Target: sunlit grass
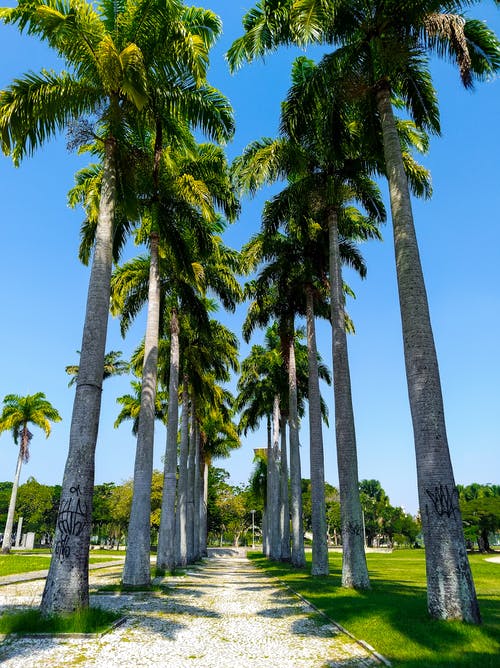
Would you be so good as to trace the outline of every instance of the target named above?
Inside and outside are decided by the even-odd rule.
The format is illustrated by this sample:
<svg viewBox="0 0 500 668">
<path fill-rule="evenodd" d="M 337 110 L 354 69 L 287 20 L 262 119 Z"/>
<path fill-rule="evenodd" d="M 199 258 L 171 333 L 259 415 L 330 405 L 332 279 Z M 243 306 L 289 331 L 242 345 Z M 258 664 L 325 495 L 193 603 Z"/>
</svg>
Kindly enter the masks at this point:
<svg viewBox="0 0 500 668">
<path fill-rule="evenodd" d="M 47 617 L 43 617 L 39 609 L 34 609 L 13 613 L 5 613 L 0 616 L 0 633 L 4 634 L 15 633 L 101 633 L 107 630 L 121 617 L 121 613 L 97 608 L 86 608 L 67 615 L 55 615 Z"/>
<path fill-rule="evenodd" d="M 310 554 L 307 569 L 297 570 L 286 564 L 268 562 L 260 555 L 250 555 L 256 564 L 284 582 L 357 637 L 368 642 L 397 666 L 409 668 L 443 667 L 497 668 L 499 664 L 500 636 L 500 564 L 487 563 L 482 555 L 471 555 L 471 565 L 480 603 L 483 623 L 480 627 L 456 622 L 441 622 L 430 619 L 427 613 L 424 550 L 404 550 L 386 554 L 367 554 L 372 589 L 365 593 L 341 588 L 341 553 L 330 553 L 331 576 L 316 579 L 310 576 Z"/>
<path fill-rule="evenodd" d="M 14 553 L 4 555 L 0 555 L 0 577 L 4 576 L 48 569 L 50 564 L 50 554 L 29 555 Z M 115 558 L 111 557 L 108 552 L 108 556 L 90 555 L 90 563 L 114 562 L 117 563 Z"/>
</svg>

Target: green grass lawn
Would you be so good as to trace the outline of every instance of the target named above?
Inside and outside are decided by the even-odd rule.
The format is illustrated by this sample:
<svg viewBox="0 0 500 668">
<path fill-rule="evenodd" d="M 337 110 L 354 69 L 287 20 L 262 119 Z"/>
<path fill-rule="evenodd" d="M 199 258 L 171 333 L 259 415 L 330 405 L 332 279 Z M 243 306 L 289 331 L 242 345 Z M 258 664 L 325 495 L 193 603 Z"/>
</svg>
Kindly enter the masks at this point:
<svg viewBox="0 0 500 668">
<path fill-rule="evenodd" d="M 426 603 L 424 550 L 402 550 L 387 554 L 369 553 L 367 557 L 372 589 L 365 593 L 341 588 L 341 553 L 330 553 L 331 576 L 316 578 L 310 576 L 310 553 L 308 557 L 308 566 L 305 570 L 295 569 L 287 564 L 269 562 L 258 554 L 248 555 L 257 565 L 284 582 L 358 638 L 366 641 L 398 667 L 413 668 L 498 668 L 500 664 L 500 564 L 486 562 L 484 555 L 471 555 L 470 559 L 484 623 L 479 627 L 456 622 L 441 622 L 428 618 Z"/>
<path fill-rule="evenodd" d="M 25 554 L 15 553 L 11 553 L 6 555 L 0 555 L 0 576 L 24 573 L 28 572 L 48 569 L 50 564 L 50 553 Z M 90 558 L 90 563 L 111 562 L 121 563 L 107 553 L 105 556 L 100 554 L 95 555 L 93 552 Z M 116 556 L 123 556 L 119 554 Z"/>
</svg>

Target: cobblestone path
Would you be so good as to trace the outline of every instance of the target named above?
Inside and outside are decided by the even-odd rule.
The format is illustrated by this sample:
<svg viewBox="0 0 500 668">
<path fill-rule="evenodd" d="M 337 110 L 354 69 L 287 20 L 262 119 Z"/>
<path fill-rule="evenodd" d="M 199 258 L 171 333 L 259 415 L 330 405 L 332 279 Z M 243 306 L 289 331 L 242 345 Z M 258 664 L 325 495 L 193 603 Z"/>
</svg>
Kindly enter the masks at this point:
<svg viewBox="0 0 500 668">
<path fill-rule="evenodd" d="M 73 666 L 90 666 L 103 668 L 153 666 L 176 668 L 312 668 L 368 666 L 380 665 L 375 656 L 287 590 L 258 570 L 244 556 L 228 557 L 219 556 L 208 559 L 182 577 L 169 579 L 170 588 L 168 593 L 101 594 L 92 596 L 92 605 L 123 610 L 127 621 L 102 637 L 68 638 L 55 637 L 33 638 L 5 638 L 0 644 L 0 664 L 6 668 L 55 668 Z M 11 609 L 13 605 L 38 605 L 44 581 L 32 581 L 0 587 L 0 610 Z M 91 573 L 92 589 L 96 590 L 100 584 L 119 581 L 121 571 L 116 567 Z"/>
</svg>

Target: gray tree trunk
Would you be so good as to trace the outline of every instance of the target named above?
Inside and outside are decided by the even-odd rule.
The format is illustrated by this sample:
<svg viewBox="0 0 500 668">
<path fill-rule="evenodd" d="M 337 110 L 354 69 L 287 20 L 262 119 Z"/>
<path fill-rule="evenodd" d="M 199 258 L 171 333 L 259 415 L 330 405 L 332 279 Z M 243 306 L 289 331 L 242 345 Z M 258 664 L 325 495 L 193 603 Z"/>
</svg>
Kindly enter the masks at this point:
<svg viewBox="0 0 500 668">
<path fill-rule="evenodd" d="M 194 509 L 195 463 L 196 431 L 196 426 L 195 403 L 193 395 L 191 401 L 190 428 L 187 469 L 187 508 L 186 517 L 187 539 L 187 557 L 188 563 L 193 563 L 196 557 L 195 552 L 194 519 Z"/>
<path fill-rule="evenodd" d="M 160 286 L 158 240 L 158 235 L 153 233 L 150 237 L 150 265 L 147 318 L 145 340 L 140 410 L 134 473 L 133 496 L 128 531 L 127 547 L 122 580 L 125 585 L 149 585 L 151 580 L 150 554 L 151 550 L 151 530 L 150 526 L 151 504 L 151 489 L 153 465 L 155 410 L 157 377 L 160 306 Z"/>
<path fill-rule="evenodd" d="M 315 576 L 326 576 L 329 572 L 326 513 L 325 495 L 324 460 L 322 423 L 317 351 L 314 316 L 314 304 L 312 290 L 309 286 L 306 290 L 307 305 L 306 310 L 307 333 L 308 367 L 309 376 L 308 381 L 310 438 L 310 464 L 311 486 L 312 521 L 313 544 L 312 549 L 312 565 L 311 574 Z"/>
<path fill-rule="evenodd" d="M 20 474 L 22 466 L 23 458 L 22 448 L 20 448 L 16 466 L 15 474 L 9 504 L 6 522 L 2 544 L 2 553 L 5 554 L 9 553 L 11 549 L 11 542 L 15 511 L 16 502 L 19 483 Z"/>
<path fill-rule="evenodd" d="M 88 566 L 94 484 L 95 452 L 99 422 L 110 295 L 113 227 L 116 197 L 116 145 L 114 139 L 107 139 L 105 143 L 100 202 L 94 252 L 90 276 L 78 374 L 70 431 L 69 448 L 62 485 L 61 497 L 55 533 L 52 559 L 41 602 L 41 610 L 44 615 L 60 612 L 69 612 L 89 605 Z"/>
<path fill-rule="evenodd" d="M 273 426 L 271 447 L 268 451 L 267 482 L 267 507 L 268 511 L 267 518 L 269 537 L 269 557 L 274 560 L 279 560 L 281 556 L 280 518 L 279 514 L 280 494 L 279 469 L 279 396 L 275 394 L 273 409 Z"/>
<path fill-rule="evenodd" d="M 377 96 L 377 105 L 381 120 L 386 168 L 389 186 L 404 349 L 409 400 L 413 424 L 417 468 L 418 490 L 426 557 L 428 608 L 431 616 L 438 619 L 456 619 L 480 624 L 480 613 L 475 589 L 467 556 L 461 516 L 448 445 L 439 371 L 423 275 L 414 225 L 410 195 L 402 158 L 400 144 L 392 109 L 389 90 L 381 90 Z"/>
<path fill-rule="evenodd" d="M 266 475 L 266 497 L 264 501 L 264 507 L 262 524 L 263 542 L 263 553 L 266 557 L 270 557 L 270 538 L 269 533 L 268 510 L 267 502 L 268 504 L 267 489 L 268 464 L 271 454 L 272 448 L 271 419 L 268 414 L 266 422 L 267 434 L 267 452 Z"/>
<path fill-rule="evenodd" d="M 178 314 L 174 307 L 171 317 L 169 389 L 166 449 L 164 463 L 164 478 L 160 524 L 158 540 L 157 567 L 169 571 L 175 570 L 175 505 L 177 478 L 177 446 L 178 424 L 178 395 L 179 373 L 179 331 Z"/>
<path fill-rule="evenodd" d="M 292 336 L 288 354 L 289 398 L 289 430 L 290 452 L 291 520 L 292 530 L 292 544 L 291 561 L 294 566 L 299 567 L 305 566 L 304 532 L 303 530 L 302 499 L 301 466 L 300 455 L 298 405 L 296 370 L 294 341 Z"/>
<path fill-rule="evenodd" d="M 187 515 L 187 490 L 188 478 L 187 473 L 189 441 L 189 399 L 188 378 L 184 375 L 182 391 L 182 413 L 179 461 L 178 495 L 177 508 L 176 543 L 176 562 L 178 566 L 185 567 L 188 561 Z"/>
<path fill-rule="evenodd" d="M 341 523 L 343 550 L 342 577 L 342 586 L 359 589 L 366 589 L 370 587 L 364 546 L 363 521 L 359 490 L 356 438 L 352 402 L 347 340 L 345 325 L 344 297 L 339 246 L 337 212 L 331 211 L 328 218 L 329 236 L 329 262 L 331 293 L 331 310 L 335 420 L 335 426 L 339 480 L 339 490 L 341 509 Z"/>
<path fill-rule="evenodd" d="M 208 479 L 209 465 L 207 461 L 203 461 L 201 480 L 201 497 L 200 504 L 201 506 L 200 511 L 201 515 L 200 522 L 200 553 L 202 557 L 206 557 L 208 553 L 207 548 L 208 522 L 207 512 L 208 498 Z"/>
<path fill-rule="evenodd" d="M 200 549 L 201 506 L 200 505 L 201 496 L 200 453 L 200 432 L 199 425 L 195 422 L 194 464 L 194 469 L 193 492 L 194 499 L 193 510 L 193 524 L 194 544 L 193 548 L 194 558 L 195 561 L 199 559 L 201 554 Z"/>
<path fill-rule="evenodd" d="M 290 518 L 289 495 L 289 484 L 288 463 L 287 450 L 286 427 L 286 419 L 282 414 L 281 421 L 281 427 L 280 431 L 281 435 L 280 473 L 280 524 L 281 546 L 281 559 L 284 561 L 290 561 L 291 556 L 290 537 Z"/>
</svg>

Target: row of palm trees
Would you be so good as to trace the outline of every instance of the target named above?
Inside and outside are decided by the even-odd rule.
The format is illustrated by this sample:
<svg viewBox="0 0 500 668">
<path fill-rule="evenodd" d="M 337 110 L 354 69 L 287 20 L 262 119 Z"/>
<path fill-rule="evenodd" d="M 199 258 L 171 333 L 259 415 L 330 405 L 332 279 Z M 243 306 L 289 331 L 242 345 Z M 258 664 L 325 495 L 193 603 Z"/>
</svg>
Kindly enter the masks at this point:
<svg viewBox="0 0 500 668">
<path fill-rule="evenodd" d="M 168 274 L 173 282 L 193 277 L 200 298 L 209 285 L 223 295 L 227 258 L 217 234 L 223 231 L 215 209 L 232 217 L 237 205 L 225 175 L 223 154 L 213 146 L 197 147 L 191 133 L 196 128 L 220 142 L 229 139 L 233 131 L 232 109 L 226 99 L 206 81 L 209 51 L 221 29 L 219 17 L 207 10 L 187 6 L 177 0 L 165 2 L 134 1 L 92 4 L 79 0 L 62 6 L 57 2 L 21 2 L 14 8 L 1 10 L 1 18 L 46 41 L 66 64 L 68 71 L 26 75 L 0 94 L 0 133 L 3 151 L 10 153 L 16 163 L 57 131 L 78 120 L 73 141 L 97 157 L 99 163 L 80 173 L 72 199 L 84 203 L 87 218 L 82 229 L 81 258 L 92 259 L 87 305 L 70 436 L 53 557 L 42 600 L 42 611 L 47 614 L 88 605 L 88 557 L 95 454 L 100 407 L 106 334 L 112 282 L 112 267 L 132 230 L 149 249 L 148 312 L 143 356 L 140 416 L 138 426 L 133 508 L 130 523 L 131 540 L 123 578 L 126 583 L 149 582 L 149 501 L 159 330 L 163 311 L 160 263 L 170 264 Z M 209 401 L 198 387 L 204 339 L 192 354 L 193 369 L 184 370 L 176 359 L 178 323 L 188 315 L 183 310 L 187 291 L 182 285 L 176 293 L 169 292 L 171 340 L 170 397 L 176 397 L 175 385 L 182 372 L 183 404 L 183 435 L 195 398 L 201 412 Z M 169 434 L 166 456 L 166 544 L 160 546 L 159 555 L 171 565 L 173 535 L 167 524 L 172 522 L 172 456 L 177 452 L 177 420 L 175 401 L 169 401 L 169 421 L 176 426 Z M 124 306 L 125 320 L 133 318 L 135 293 L 125 286 L 123 276 L 114 276 L 114 305 Z M 213 392 L 224 403 L 224 392 L 217 390 L 217 365 L 202 370 L 212 382 Z M 198 320 L 188 326 L 199 335 L 199 321 L 209 322 L 206 308 L 199 307 Z M 208 264 L 199 261 L 210 256 L 214 275 L 219 264 L 220 277 L 211 280 Z M 191 432 L 195 434 L 198 426 L 193 418 Z M 230 284 L 224 297 L 232 300 Z"/>
<path fill-rule="evenodd" d="M 240 382 L 241 430 L 252 428 L 260 417 L 269 418 L 266 554 L 302 566 L 305 562 L 301 522 L 299 429 L 300 405 L 308 394 L 313 511 L 313 575 L 328 574 L 320 379 L 315 337 L 315 316 L 328 317 L 332 325 L 335 414 L 344 554 L 342 581 L 348 587 L 369 588 L 364 550 L 346 333 L 352 327 L 346 311 L 341 266 L 345 262 L 364 275 L 366 269 L 355 242 L 379 236 L 378 225 L 386 215 L 373 176 L 384 175 L 389 181 L 409 393 L 414 425 L 420 501 L 426 545 L 429 611 L 435 617 L 479 622 L 479 611 L 467 559 L 445 431 L 438 370 L 411 211 L 410 192 L 428 193 L 427 173 L 410 156 L 410 147 L 425 147 L 427 131 L 439 131 L 438 110 L 425 56 L 427 48 L 457 59 L 465 86 L 499 68 L 499 43 L 483 24 L 461 17 L 458 3 L 413 3 L 401 13 L 396 3 L 295 0 L 262 0 L 243 18 L 245 33 L 227 52 L 231 69 L 283 44 L 323 43 L 336 48 L 318 64 L 301 57 L 294 65 L 292 88 L 283 106 L 280 138 L 255 141 L 235 163 L 232 180 L 221 148 L 193 140 L 194 128 L 219 142 L 229 140 L 234 129 L 230 104 L 206 80 L 209 51 L 222 27 L 211 11 L 186 6 L 177 0 L 102 2 L 97 5 L 77 0 L 70 3 L 21 1 L 16 8 L 0 10 L 0 18 L 45 40 L 65 62 L 70 72 L 29 74 L 0 93 L 0 142 L 16 163 L 75 118 L 74 143 L 95 156 L 99 162 L 80 172 L 70 200 L 85 208 L 80 257 L 92 265 L 70 437 L 53 557 L 42 600 L 44 614 L 88 605 L 88 557 L 91 506 L 109 304 L 120 317 L 124 334 L 142 306 L 148 304 L 145 338 L 134 363 L 141 377 L 133 499 L 123 582 L 134 586 L 150 583 L 150 497 L 158 380 L 169 391 L 164 486 L 157 566 L 170 570 L 204 552 L 204 497 L 209 448 L 239 441 L 231 425 L 230 398 L 220 385 L 237 367 L 237 340 L 210 316 L 209 291 L 231 310 L 242 297 L 234 273 L 260 271 L 244 290 L 251 303 L 243 334 L 248 341 L 254 329 L 275 322 L 275 342 L 265 353 L 279 357 L 280 378 L 267 375 L 251 355 Z M 251 193 L 266 182 L 285 181 L 284 189 L 264 208 L 262 230 L 243 249 L 242 258 L 222 244 L 223 216 L 231 222 L 239 212 L 235 189 Z M 307 389 L 300 386 L 296 363 L 295 318 L 305 317 L 307 329 Z M 149 253 L 111 271 L 132 232 Z M 288 538 L 288 466 L 285 430 L 289 424 L 292 537 Z M 254 374 L 263 403 L 256 413 L 244 375 Z M 405 108 L 413 122 L 397 120 L 392 105 Z M 179 397 L 182 405 L 179 456 L 177 446 Z"/>
<path fill-rule="evenodd" d="M 439 134 L 438 105 L 429 70 L 428 52 L 449 58 L 458 65 L 462 82 L 466 87 L 496 71 L 500 64 L 499 40 L 482 22 L 466 18 L 460 11 L 472 3 L 427 1 L 409 3 L 333 0 L 262 0 L 243 17 L 244 35 L 234 42 L 227 55 L 232 70 L 283 45 L 325 44 L 330 50 L 316 67 L 305 64 L 307 104 L 297 107 L 283 127 L 307 144 L 311 126 L 320 160 L 326 158 L 327 176 L 332 178 L 324 215 L 329 231 L 336 431 L 342 513 L 342 532 L 359 535 L 359 502 L 352 497 L 356 473 L 356 452 L 346 348 L 337 242 L 339 227 L 339 201 L 334 194 L 355 183 L 357 174 L 349 173 L 354 158 L 364 160 L 368 172 L 385 174 L 389 188 L 409 397 L 414 429 L 419 495 L 426 552 L 429 612 L 434 618 L 456 618 L 477 623 L 481 619 L 466 553 L 458 502 L 448 447 L 438 366 L 414 225 L 410 195 L 414 175 L 405 168 L 405 151 L 393 106 L 402 107 L 419 129 Z M 362 580 L 365 568 L 359 561 L 351 575 L 359 587 L 368 585 Z M 360 555 L 359 537 L 344 545 L 344 562 L 351 550 Z M 346 178 L 343 184 L 334 178 L 339 164 L 335 149 L 341 147 L 340 167 Z M 342 109 L 356 108 L 355 124 Z M 346 134 L 348 149 L 343 165 L 342 155 Z M 293 96 L 285 106 L 285 117 L 294 101 Z M 358 191 L 350 195 L 366 204 Z M 319 168 L 316 164 L 311 175 L 316 178 Z M 345 514 L 349 497 L 350 513 Z M 349 578 L 344 566 L 343 578 Z"/>
</svg>

